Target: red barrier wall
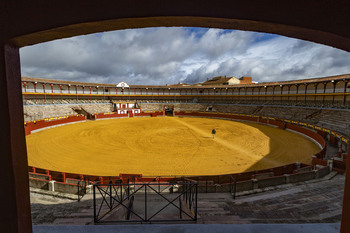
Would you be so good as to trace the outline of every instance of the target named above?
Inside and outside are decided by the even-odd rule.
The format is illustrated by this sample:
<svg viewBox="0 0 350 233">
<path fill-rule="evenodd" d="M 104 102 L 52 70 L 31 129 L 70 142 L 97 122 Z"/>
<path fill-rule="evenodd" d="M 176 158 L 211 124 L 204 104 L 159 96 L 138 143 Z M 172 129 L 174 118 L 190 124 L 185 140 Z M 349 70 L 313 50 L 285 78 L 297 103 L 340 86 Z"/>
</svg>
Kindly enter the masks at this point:
<svg viewBox="0 0 350 233">
<path fill-rule="evenodd" d="M 82 121 L 86 120 L 85 116 L 81 115 L 75 115 L 73 116 L 69 116 L 66 118 L 55 120 L 48 121 L 42 120 L 27 122 L 25 128 L 25 135 L 27 135 L 31 134 L 31 131 L 43 128 L 49 127 L 51 126 L 64 124 L 74 122 Z"/>
<path fill-rule="evenodd" d="M 313 165 L 317 165 L 318 163 L 318 165 L 327 166 L 328 162 L 322 159 L 315 157 L 312 158 L 312 163 Z"/>
<path fill-rule="evenodd" d="M 333 170 L 337 171 L 337 172 L 342 174 L 345 173 L 346 167 L 346 161 L 333 160 Z"/>
<path fill-rule="evenodd" d="M 259 122 L 262 123 L 267 124 L 267 119 L 259 118 Z"/>
<path fill-rule="evenodd" d="M 326 143 L 323 137 L 315 132 L 305 128 L 295 125 L 288 123 L 287 122 L 286 127 L 289 129 L 299 132 L 312 138 L 318 142 L 322 147 L 323 149 L 326 145 Z"/>
<path fill-rule="evenodd" d="M 135 113 L 134 116 L 137 117 L 147 116 L 152 117 L 163 116 L 163 112 L 158 111 L 156 112 L 149 113 L 143 112 L 139 113 Z"/>
<path fill-rule="evenodd" d="M 96 119 L 114 118 L 124 117 L 128 117 L 129 116 L 126 112 L 126 114 L 119 114 L 115 112 L 116 113 L 111 114 L 107 114 L 101 113 L 95 114 Z"/>
<path fill-rule="evenodd" d="M 330 134 L 329 142 L 333 145 L 337 145 L 336 139 L 334 135 Z"/>
<path fill-rule="evenodd" d="M 276 120 L 271 120 L 270 118 L 269 123 L 269 124 L 274 125 L 280 128 L 281 129 L 285 129 L 285 125 L 286 126 L 284 122 Z"/>
</svg>

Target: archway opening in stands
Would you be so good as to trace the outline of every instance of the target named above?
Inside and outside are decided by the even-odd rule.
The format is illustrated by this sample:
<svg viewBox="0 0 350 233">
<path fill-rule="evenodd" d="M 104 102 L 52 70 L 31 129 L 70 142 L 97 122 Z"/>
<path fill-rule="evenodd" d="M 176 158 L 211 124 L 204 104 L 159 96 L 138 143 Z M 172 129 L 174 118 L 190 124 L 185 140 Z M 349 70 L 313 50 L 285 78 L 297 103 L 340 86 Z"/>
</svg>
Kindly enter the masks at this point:
<svg viewBox="0 0 350 233">
<path fill-rule="evenodd" d="M 321 98 L 315 95 L 308 98 L 309 93 L 317 93 L 317 85 L 327 86 L 329 82 L 334 83 L 331 80 L 321 81 L 325 83 L 317 83 L 316 88 L 311 84 L 306 84 L 292 83 L 288 85 L 279 84 L 275 85 L 270 84 L 259 85 L 255 87 L 246 87 L 242 88 L 234 86 L 229 86 L 232 84 L 222 83 L 223 86 L 194 87 L 191 89 L 186 88 L 187 83 L 171 83 L 179 85 L 169 87 L 169 85 L 163 88 L 150 86 L 144 88 L 140 87 L 135 87 L 132 91 L 129 85 L 128 89 L 124 87 L 115 88 L 104 83 L 97 84 L 91 80 L 89 84 L 65 83 L 58 81 L 50 85 L 49 93 L 45 89 L 45 80 L 29 80 L 25 87 L 26 89 L 26 101 L 30 95 L 35 98 L 28 99 L 36 105 L 40 105 L 40 98 L 44 106 L 45 104 L 71 104 L 71 101 L 77 101 L 83 99 L 84 104 L 91 103 L 93 104 L 100 101 L 110 102 L 115 96 L 115 101 L 121 101 L 121 109 L 126 107 L 125 101 L 156 102 L 160 100 L 166 103 L 199 103 L 198 99 L 202 99 L 203 103 L 209 103 L 210 105 L 207 109 L 213 110 L 213 104 L 235 104 L 239 106 L 250 105 L 259 105 L 263 108 L 267 105 L 281 105 L 287 102 L 294 106 L 298 106 L 315 108 L 317 98 L 324 103 L 324 100 L 332 100 L 332 106 L 336 97 L 332 96 L 328 99 L 325 94 L 329 91 L 325 87 L 321 93 L 325 95 Z M 339 86 L 338 90 L 344 90 L 347 88 L 345 80 L 341 80 L 336 82 Z M 234 102 L 228 103 L 233 98 L 237 95 L 245 94 L 243 98 L 237 98 Z M 164 107 L 165 115 L 175 108 Z M 218 77 L 208 78 L 205 82 L 216 81 Z M 194 98 L 187 98 L 192 96 L 196 87 L 198 92 Z M 52 103 L 46 103 L 47 96 L 51 97 Z M 338 86 L 329 84 L 331 88 L 335 89 Z M 222 68 L 222 63 L 218 63 L 221 65 L 215 64 L 218 68 Z M 30 94 L 27 90 L 35 90 Z M 308 102 L 312 106 L 305 106 Z M 282 92 L 285 86 L 286 93 Z M 344 98 L 338 101 L 343 103 Z M 255 67 L 250 69 L 253 73 Z M 287 98 L 284 103 L 282 98 Z M 264 68 L 268 71 L 272 68 Z M 274 39 L 275 35 L 270 37 Z M 304 96 L 300 97 L 303 92 Z M 340 85 L 343 81 L 344 85 Z M 71 94 L 74 95 L 73 99 Z"/>
</svg>

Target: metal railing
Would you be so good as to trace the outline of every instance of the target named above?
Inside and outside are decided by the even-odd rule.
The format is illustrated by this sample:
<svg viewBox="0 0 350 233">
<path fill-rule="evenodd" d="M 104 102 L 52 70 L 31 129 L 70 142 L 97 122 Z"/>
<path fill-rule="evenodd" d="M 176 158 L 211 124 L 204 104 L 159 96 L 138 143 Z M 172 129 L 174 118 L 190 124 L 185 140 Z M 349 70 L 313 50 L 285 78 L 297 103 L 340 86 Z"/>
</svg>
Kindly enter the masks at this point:
<svg viewBox="0 0 350 233">
<path fill-rule="evenodd" d="M 147 178 L 143 177 L 122 177 L 114 183 L 105 184 L 99 183 L 93 184 L 94 220 L 94 224 L 109 223 L 116 223 L 135 222 L 140 223 L 193 221 L 197 221 L 197 187 L 198 185 L 196 181 L 188 179 L 178 179 L 169 181 L 160 177 L 157 177 L 146 182 Z"/>
<path fill-rule="evenodd" d="M 78 181 L 77 186 L 77 190 L 78 202 L 80 202 L 80 201 L 85 194 L 86 194 L 87 190 L 87 186 L 89 183 L 89 177 L 85 176 L 80 180 Z"/>
<path fill-rule="evenodd" d="M 199 192 L 207 193 L 218 192 L 230 192 L 234 200 L 236 198 L 237 186 L 237 180 L 231 175 L 223 175 L 219 177 L 229 177 L 223 182 L 214 182 L 212 179 L 208 178 L 198 180 L 199 184 L 198 185 Z M 195 179 L 196 181 L 196 178 L 192 178 Z"/>
</svg>

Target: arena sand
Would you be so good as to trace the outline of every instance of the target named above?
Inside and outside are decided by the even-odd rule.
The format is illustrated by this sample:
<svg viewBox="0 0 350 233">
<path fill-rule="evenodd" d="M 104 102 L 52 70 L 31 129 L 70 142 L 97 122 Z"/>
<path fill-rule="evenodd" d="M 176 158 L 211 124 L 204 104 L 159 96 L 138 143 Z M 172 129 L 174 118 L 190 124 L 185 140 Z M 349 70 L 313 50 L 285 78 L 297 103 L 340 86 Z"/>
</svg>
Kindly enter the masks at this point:
<svg viewBox="0 0 350 233">
<path fill-rule="evenodd" d="M 37 132 L 27 136 L 27 145 L 29 165 L 35 167 L 58 171 L 90 175 L 111 176 L 116 176 L 120 174 L 141 174 L 145 176 L 194 175 L 213 175 L 235 173 L 279 166 L 295 162 L 310 163 L 312 155 L 321 150 L 318 145 L 303 136 L 283 130 L 263 125 L 215 119 L 201 118 L 156 117 L 158 118 L 131 118 L 90 121 L 57 127 Z M 217 132 L 213 140 L 211 132 L 214 127 Z"/>
</svg>

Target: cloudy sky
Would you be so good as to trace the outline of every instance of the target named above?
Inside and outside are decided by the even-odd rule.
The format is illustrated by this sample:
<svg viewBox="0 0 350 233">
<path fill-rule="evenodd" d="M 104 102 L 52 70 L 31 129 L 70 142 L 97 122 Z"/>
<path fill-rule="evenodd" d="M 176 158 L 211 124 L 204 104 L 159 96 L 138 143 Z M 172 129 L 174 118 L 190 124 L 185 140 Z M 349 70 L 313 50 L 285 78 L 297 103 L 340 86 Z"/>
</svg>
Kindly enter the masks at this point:
<svg viewBox="0 0 350 233">
<path fill-rule="evenodd" d="M 197 83 L 216 76 L 252 76 L 254 81 L 265 82 L 318 77 L 341 74 L 350 73 L 350 53 L 318 44 L 275 35 L 244 31 L 198 28 L 187 28 L 174 27 L 170 28 L 155 28 L 123 30 L 76 37 L 25 47 L 20 49 L 22 76 L 86 82 L 113 83 L 124 81 L 130 84 L 138 84 L 159 85 L 179 83 Z"/>
</svg>

